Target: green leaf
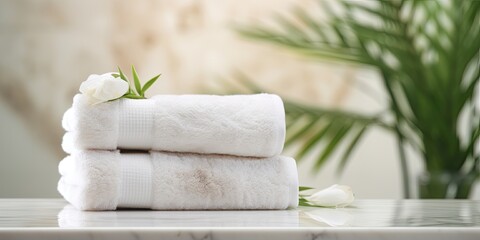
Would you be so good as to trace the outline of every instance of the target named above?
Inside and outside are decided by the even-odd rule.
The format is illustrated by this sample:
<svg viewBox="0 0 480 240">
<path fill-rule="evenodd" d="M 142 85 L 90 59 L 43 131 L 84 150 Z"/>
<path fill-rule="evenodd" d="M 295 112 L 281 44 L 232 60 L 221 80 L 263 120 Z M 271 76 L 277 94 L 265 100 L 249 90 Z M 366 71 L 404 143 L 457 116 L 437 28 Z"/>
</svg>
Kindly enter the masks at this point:
<svg viewBox="0 0 480 240">
<path fill-rule="evenodd" d="M 383 21 L 395 24 L 399 23 L 397 18 L 383 11 L 379 11 L 378 9 L 374 8 L 364 5 L 353 2 L 345 1 L 340 2 L 345 5 L 345 6 L 358 11 L 362 11 L 365 15 L 370 14 L 374 16 Z"/>
<path fill-rule="evenodd" d="M 476 148 L 479 136 L 477 121 L 466 134 L 459 133 L 459 124 L 463 124 L 460 115 L 477 104 L 473 102 L 480 79 L 477 72 L 465 75 L 469 68 L 479 67 L 480 37 L 480 1 L 457 1 L 453 0 L 437 1 L 394 0 L 365 2 L 359 1 L 339 0 L 337 12 L 327 8 L 315 9 L 297 7 L 292 14 L 287 14 L 273 19 L 277 25 L 274 29 L 267 26 L 253 26 L 239 28 L 238 32 L 251 39 L 270 43 L 316 60 L 331 61 L 368 68 L 378 73 L 382 86 L 387 94 L 386 115 L 366 115 L 315 107 L 307 107 L 297 102 L 290 103 L 285 100 L 285 109 L 287 117 L 287 146 L 305 142 L 297 153 L 297 157 L 304 158 L 307 152 L 313 152 L 314 148 L 323 147 L 322 151 L 316 151 L 316 166 L 320 167 L 338 149 L 342 142 L 346 142 L 337 171 L 342 171 L 355 148 L 371 126 L 379 126 L 393 133 L 407 145 L 413 146 L 423 156 L 426 169 L 451 172 L 458 171 L 464 166 L 471 166 L 473 161 L 478 164 L 479 154 Z M 337 125 L 324 133 L 319 128 L 332 123 Z M 323 10 L 327 15 L 325 19 L 320 19 L 315 10 Z M 408 169 L 401 164 L 404 173 Z M 402 174 L 406 180 L 408 174 Z M 403 184 L 408 184 L 408 178 Z"/>
<path fill-rule="evenodd" d="M 125 76 L 120 67 L 117 67 L 120 75 L 120 78 L 127 82 L 128 83 L 129 82 L 127 77 Z"/>
<path fill-rule="evenodd" d="M 145 99 L 145 98 L 144 96 L 140 96 L 136 94 L 127 94 L 123 96 L 123 98 L 136 99 Z"/>
<path fill-rule="evenodd" d="M 356 135 L 352 141 L 350 143 L 347 148 L 344 152 L 342 156 L 339 164 L 337 168 L 337 173 L 340 174 L 341 174 L 350 156 L 355 148 L 358 144 L 359 140 L 361 139 L 368 127 L 366 126 L 364 126 Z"/>
<path fill-rule="evenodd" d="M 141 92 L 142 90 L 142 96 L 144 96 L 145 92 L 152 86 L 161 75 L 162 74 L 160 74 L 156 76 L 146 82 L 144 86 L 143 85 Z"/>
<path fill-rule="evenodd" d="M 301 197 L 299 197 L 299 206 L 312 207 L 329 208 L 333 208 L 335 207 L 330 207 L 322 206 L 311 203 L 307 200 Z"/>
<path fill-rule="evenodd" d="M 132 73 L 134 81 L 135 88 L 138 94 L 138 95 L 143 96 L 143 93 L 141 88 L 141 84 L 137 73 L 134 66 L 132 64 L 131 70 L 132 68 Z"/>
<path fill-rule="evenodd" d="M 314 206 L 310 204 L 309 205 L 308 201 L 299 201 L 299 206 L 310 207 Z"/>
<path fill-rule="evenodd" d="M 296 151 L 296 160 L 300 163 L 306 153 L 311 150 L 321 142 L 331 141 L 331 135 L 333 135 L 343 126 L 347 126 L 353 123 L 362 126 L 378 126 L 388 131 L 393 131 L 393 128 L 380 120 L 376 117 L 360 115 L 354 113 L 316 107 L 302 104 L 283 98 L 287 122 L 287 134 L 285 146 L 288 147 L 308 139 L 301 149 Z M 239 82 L 241 85 L 236 88 L 231 84 L 229 88 L 231 93 L 238 92 L 239 87 L 243 87 L 249 90 L 248 93 L 269 92 L 252 83 L 248 76 L 242 74 L 235 75 L 240 78 Z M 333 129 L 328 129 L 332 123 L 339 125 Z"/>
<path fill-rule="evenodd" d="M 275 14 L 275 19 L 277 22 L 279 26 L 280 26 L 288 33 L 292 36 L 295 36 L 296 41 L 307 42 L 308 42 L 308 36 L 304 34 L 304 32 L 302 30 L 289 20 L 287 19 L 283 16 L 279 14 L 277 14 L 276 16 Z"/>
<path fill-rule="evenodd" d="M 330 129 L 338 127 L 338 123 L 330 122 L 324 127 L 320 130 L 312 137 L 305 143 L 296 155 L 297 160 L 298 159 L 302 159 L 309 152 L 313 149 L 313 147 L 318 145 L 324 138 L 330 130 Z"/>
<path fill-rule="evenodd" d="M 339 129 L 335 136 L 333 138 L 328 144 L 319 157 L 314 165 L 314 169 L 318 170 L 325 162 L 337 147 L 341 141 L 347 134 L 352 127 L 352 123 L 347 123 L 347 125 L 345 125 Z"/>
<path fill-rule="evenodd" d="M 299 186 L 299 191 L 301 191 L 299 192 L 313 189 L 315 188 L 304 186 Z"/>
<path fill-rule="evenodd" d="M 313 118 L 309 120 L 307 120 L 308 122 L 304 124 L 302 128 L 296 131 L 293 135 L 289 136 L 288 137 L 285 142 L 285 146 L 290 146 L 293 142 L 297 141 L 302 137 L 308 132 L 312 129 L 313 126 L 317 123 L 318 119 L 317 118 Z M 296 118 L 299 119 L 301 118 Z M 291 124 L 290 126 L 292 126 Z M 291 129 L 290 127 L 289 129 Z"/>
</svg>

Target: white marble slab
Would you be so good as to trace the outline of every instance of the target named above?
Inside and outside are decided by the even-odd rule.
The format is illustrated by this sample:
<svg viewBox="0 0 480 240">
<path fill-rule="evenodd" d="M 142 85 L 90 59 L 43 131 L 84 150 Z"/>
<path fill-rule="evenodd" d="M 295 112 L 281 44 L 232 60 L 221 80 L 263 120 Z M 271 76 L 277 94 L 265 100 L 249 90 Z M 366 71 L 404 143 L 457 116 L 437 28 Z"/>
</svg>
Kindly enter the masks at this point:
<svg viewBox="0 0 480 240">
<path fill-rule="evenodd" d="M 281 211 L 168 211 L 128 210 L 97 212 L 83 212 L 75 209 L 64 201 L 59 199 L 0 199 L 0 239 L 162 239 L 364 239 L 480 239 L 480 201 L 454 200 L 358 200 L 351 207 L 342 209 L 316 208 L 303 207 Z"/>
</svg>

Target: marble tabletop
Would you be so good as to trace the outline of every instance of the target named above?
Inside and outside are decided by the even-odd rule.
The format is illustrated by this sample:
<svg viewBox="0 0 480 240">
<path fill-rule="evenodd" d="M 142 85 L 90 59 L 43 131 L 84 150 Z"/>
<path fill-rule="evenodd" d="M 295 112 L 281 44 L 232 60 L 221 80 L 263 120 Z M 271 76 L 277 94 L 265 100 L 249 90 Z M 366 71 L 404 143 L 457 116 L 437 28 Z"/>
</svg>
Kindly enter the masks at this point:
<svg viewBox="0 0 480 240">
<path fill-rule="evenodd" d="M 0 199 L 0 239 L 103 239 L 108 238 L 121 239 L 322 239 L 423 239 L 427 237 L 437 239 L 480 239 L 480 201 L 460 200 L 356 200 L 351 207 L 337 209 L 304 207 L 278 211 L 271 210 L 265 211 L 172 211 L 126 210 L 95 212 L 86 212 L 78 211 L 62 199 Z"/>
</svg>

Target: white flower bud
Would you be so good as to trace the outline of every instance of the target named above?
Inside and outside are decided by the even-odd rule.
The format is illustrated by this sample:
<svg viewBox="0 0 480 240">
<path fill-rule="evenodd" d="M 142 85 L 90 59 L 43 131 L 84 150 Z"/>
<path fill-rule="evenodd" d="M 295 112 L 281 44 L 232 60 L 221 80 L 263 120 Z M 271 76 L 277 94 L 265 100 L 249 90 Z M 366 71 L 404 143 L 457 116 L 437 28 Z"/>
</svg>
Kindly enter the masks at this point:
<svg viewBox="0 0 480 240">
<path fill-rule="evenodd" d="M 116 78 L 111 75 L 115 73 L 107 73 L 101 75 L 91 74 L 80 86 L 80 92 L 89 98 L 89 104 L 96 104 L 109 101 L 120 97 L 127 93 L 129 89 L 129 84 L 125 81 L 120 78 Z"/>
<path fill-rule="evenodd" d="M 319 206 L 330 207 L 343 207 L 347 206 L 353 202 L 354 198 L 353 192 L 349 186 L 341 185 L 337 185 L 335 184 L 328 188 L 324 189 L 312 194 L 311 196 L 305 197 L 305 199 L 311 203 Z"/>
</svg>

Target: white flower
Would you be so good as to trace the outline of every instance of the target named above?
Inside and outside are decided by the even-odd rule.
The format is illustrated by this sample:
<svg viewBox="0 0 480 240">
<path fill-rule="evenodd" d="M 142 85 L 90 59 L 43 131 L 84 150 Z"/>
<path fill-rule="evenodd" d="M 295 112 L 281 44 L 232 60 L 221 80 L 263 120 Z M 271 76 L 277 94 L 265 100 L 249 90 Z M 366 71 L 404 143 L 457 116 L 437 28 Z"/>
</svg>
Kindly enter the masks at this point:
<svg viewBox="0 0 480 240">
<path fill-rule="evenodd" d="M 354 198 L 354 194 L 349 186 L 341 185 L 337 185 L 335 184 L 327 188 L 314 193 L 310 196 L 304 198 L 311 203 L 319 206 L 330 207 L 343 207 L 347 206 L 353 202 Z"/>
<path fill-rule="evenodd" d="M 96 104 L 119 98 L 129 91 L 129 84 L 125 81 L 118 77 L 111 76 L 113 73 L 106 73 L 101 75 L 93 74 L 88 77 L 80 86 L 80 92 L 89 98 L 89 104 Z"/>
</svg>

